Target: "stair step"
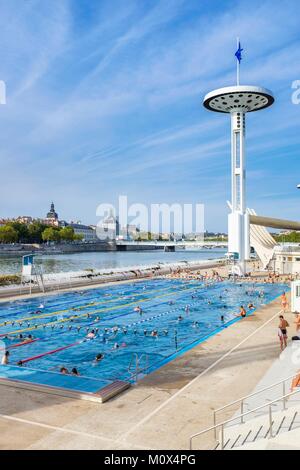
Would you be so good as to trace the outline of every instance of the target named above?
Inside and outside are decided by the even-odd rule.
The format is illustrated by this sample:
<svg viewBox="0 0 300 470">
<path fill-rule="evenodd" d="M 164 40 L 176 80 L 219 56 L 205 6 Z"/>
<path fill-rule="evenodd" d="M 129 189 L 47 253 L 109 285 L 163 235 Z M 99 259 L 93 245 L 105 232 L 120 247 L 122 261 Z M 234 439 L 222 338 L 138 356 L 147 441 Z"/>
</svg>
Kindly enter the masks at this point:
<svg viewBox="0 0 300 470">
<path fill-rule="evenodd" d="M 259 429 L 255 435 L 253 441 L 254 442 L 256 441 L 263 428 L 263 426 L 262 424 L 259 428 Z"/>
<path fill-rule="evenodd" d="M 223 450 L 228 450 L 226 449 L 229 444 L 231 440 L 232 439 L 227 439 L 227 440 L 224 445 Z"/>
<path fill-rule="evenodd" d="M 241 434 L 238 435 L 238 436 L 234 441 L 231 447 L 232 448 L 236 447 L 238 442 L 241 437 Z"/>
<path fill-rule="evenodd" d="M 250 430 L 247 434 L 243 441 L 242 440 L 242 445 L 244 445 L 250 437 L 250 436 L 252 432 L 252 430 Z M 250 442 L 252 442 L 251 440 Z"/>
<path fill-rule="evenodd" d="M 104 402 L 118 395 L 127 389 L 132 385 L 128 382 L 117 380 L 104 387 L 94 394 L 101 398 L 101 401 Z"/>
<path fill-rule="evenodd" d="M 291 422 L 289 429 L 290 432 L 293 427 L 297 414 L 298 416 L 298 411 L 297 413 L 296 411 Z"/>
<path fill-rule="evenodd" d="M 283 426 L 284 421 L 285 423 L 286 417 L 287 416 L 284 416 L 281 421 L 277 430 L 274 434 L 276 436 L 279 434 Z"/>
</svg>

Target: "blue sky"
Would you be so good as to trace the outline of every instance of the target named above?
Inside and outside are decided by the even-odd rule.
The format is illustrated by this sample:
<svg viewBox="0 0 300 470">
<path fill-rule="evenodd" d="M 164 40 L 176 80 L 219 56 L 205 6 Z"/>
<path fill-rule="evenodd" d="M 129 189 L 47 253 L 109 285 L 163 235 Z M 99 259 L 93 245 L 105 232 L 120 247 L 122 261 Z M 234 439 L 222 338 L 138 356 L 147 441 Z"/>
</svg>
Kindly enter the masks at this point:
<svg viewBox="0 0 300 470">
<path fill-rule="evenodd" d="M 7 106 L 0 106 L 0 160 L 1 166 L 0 217 L 23 215 L 44 216 L 52 199 L 62 219 L 96 223 L 96 205 L 105 202 L 116 203 L 119 194 L 128 195 L 129 203 L 205 203 L 206 230 L 226 230 L 227 209 L 226 200 L 230 198 L 230 162 L 229 117 L 208 112 L 202 106 L 203 95 L 212 89 L 234 84 L 236 37 L 240 36 L 244 51 L 240 83 L 265 86 L 275 92 L 276 104 L 271 108 L 247 117 L 248 206 L 262 214 L 299 220 L 300 194 L 295 188 L 300 181 L 300 105 L 291 104 L 292 82 L 300 78 L 300 52 L 299 3 L 295 0 L 247 1 L 187 0 L 0 0 L 0 39 L 1 49 L 0 78 L 7 84 Z"/>
</svg>

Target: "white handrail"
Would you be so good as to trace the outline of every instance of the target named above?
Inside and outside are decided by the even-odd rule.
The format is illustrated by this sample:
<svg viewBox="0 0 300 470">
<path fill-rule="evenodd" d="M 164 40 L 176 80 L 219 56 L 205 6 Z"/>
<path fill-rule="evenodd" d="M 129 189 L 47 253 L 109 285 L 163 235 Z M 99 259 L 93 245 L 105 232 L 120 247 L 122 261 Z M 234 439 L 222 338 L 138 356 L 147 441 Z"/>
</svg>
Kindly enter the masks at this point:
<svg viewBox="0 0 300 470">
<path fill-rule="evenodd" d="M 229 407 L 239 403 L 241 404 L 241 416 L 243 416 L 243 411 L 244 401 L 268 390 L 272 389 L 272 388 L 282 384 L 283 386 L 283 397 L 285 394 L 285 385 L 286 381 L 290 380 L 300 374 L 296 373 L 284 379 L 269 386 L 252 393 L 246 396 L 240 398 L 227 404 L 224 406 L 214 410 L 213 413 L 213 419 L 214 425 L 217 425 L 216 419 L 217 415 L 217 413 L 226 409 Z M 242 417 L 241 423 L 243 424 L 243 419 Z M 284 410 L 285 408 L 285 400 L 284 402 Z"/>
<path fill-rule="evenodd" d="M 272 432 L 272 405 L 277 402 L 282 400 L 286 402 L 286 399 L 299 393 L 300 389 L 280 397 L 270 402 L 253 409 L 238 416 L 232 418 L 216 425 L 210 427 L 202 431 L 191 436 L 189 442 L 190 446 L 190 450 L 192 450 L 192 442 L 194 438 L 204 434 L 217 428 L 221 427 L 221 450 L 225 449 L 224 448 L 224 426 L 238 419 L 260 410 L 266 407 L 269 407 L 270 432 L 270 437 L 273 437 Z"/>
</svg>

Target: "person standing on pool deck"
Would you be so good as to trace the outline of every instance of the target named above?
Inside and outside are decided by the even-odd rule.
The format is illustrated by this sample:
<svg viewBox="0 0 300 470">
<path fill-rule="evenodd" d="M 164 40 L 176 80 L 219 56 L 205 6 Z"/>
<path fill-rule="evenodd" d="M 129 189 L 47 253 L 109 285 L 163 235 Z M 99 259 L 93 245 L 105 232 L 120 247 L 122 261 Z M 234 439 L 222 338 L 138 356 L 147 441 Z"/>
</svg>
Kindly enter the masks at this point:
<svg viewBox="0 0 300 470">
<path fill-rule="evenodd" d="M 280 340 L 280 344 L 281 350 L 282 352 L 287 346 L 287 337 L 288 339 L 287 332 L 287 328 L 289 327 L 289 323 L 285 319 L 283 315 L 280 315 L 279 318 L 278 335 Z"/>
<path fill-rule="evenodd" d="M 286 310 L 288 306 L 288 301 L 286 295 L 286 294 L 284 291 L 283 294 L 281 296 L 281 304 L 284 312 L 286 312 Z"/>
</svg>

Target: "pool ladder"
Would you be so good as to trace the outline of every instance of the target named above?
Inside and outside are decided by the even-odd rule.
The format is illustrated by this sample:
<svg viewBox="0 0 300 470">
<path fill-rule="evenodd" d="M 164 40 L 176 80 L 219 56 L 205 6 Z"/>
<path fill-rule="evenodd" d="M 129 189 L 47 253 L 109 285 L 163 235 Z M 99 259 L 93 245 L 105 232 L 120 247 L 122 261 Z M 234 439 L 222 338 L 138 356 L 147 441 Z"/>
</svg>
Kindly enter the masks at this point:
<svg viewBox="0 0 300 470">
<path fill-rule="evenodd" d="M 149 356 L 146 354 L 141 354 L 140 357 L 137 353 L 133 353 L 128 367 L 128 371 L 130 375 L 130 379 L 137 383 L 138 379 L 138 378 L 141 373 L 146 373 L 149 368 Z M 143 362 L 144 360 L 144 367 L 142 366 Z M 131 369 L 134 368 L 133 370 Z"/>
</svg>

